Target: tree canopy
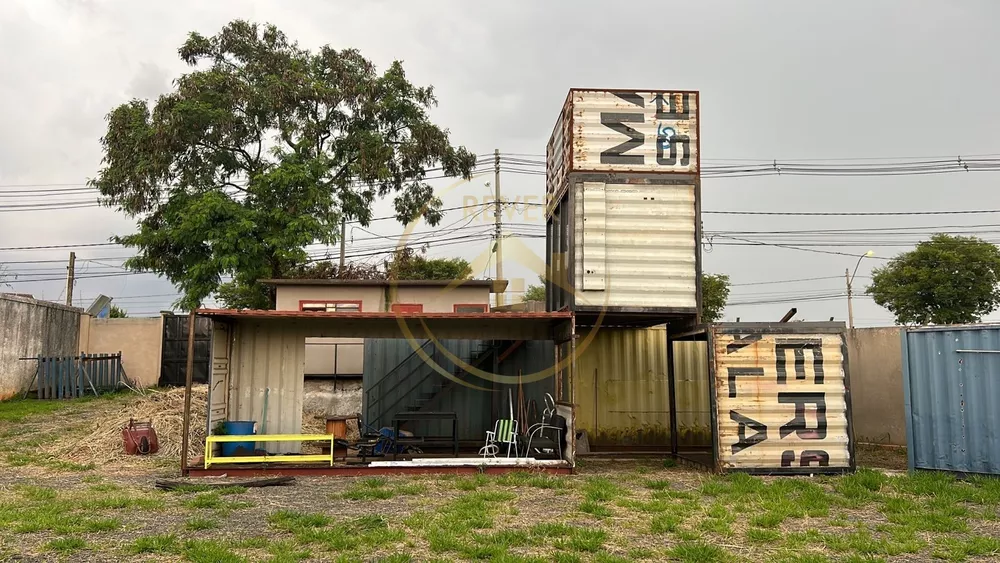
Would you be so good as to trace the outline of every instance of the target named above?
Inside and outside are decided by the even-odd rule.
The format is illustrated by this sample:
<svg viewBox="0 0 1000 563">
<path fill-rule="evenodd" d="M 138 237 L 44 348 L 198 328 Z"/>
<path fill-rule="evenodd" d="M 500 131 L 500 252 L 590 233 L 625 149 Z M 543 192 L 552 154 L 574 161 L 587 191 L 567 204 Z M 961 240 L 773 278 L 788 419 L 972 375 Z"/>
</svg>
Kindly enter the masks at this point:
<svg viewBox="0 0 1000 563">
<path fill-rule="evenodd" d="M 529 285 L 522 297 L 522 301 L 545 301 L 546 296 L 544 276 L 539 276 L 540 285 Z"/>
<path fill-rule="evenodd" d="M 103 167 L 90 183 L 101 192 L 101 202 L 138 220 L 138 232 L 113 239 L 139 252 L 125 263 L 128 268 L 159 273 L 178 286 L 183 295 L 178 306 L 192 308 L 214 293 L 224 304 L 269 308 L 274 296 L 256 280 L 276 277 L 309 261 L 306 245 L 336 243 L 342 217 L 368 226 L 373 201 L 392 195 L 396 219 L 403 224 L 422 216 L 431 226 L 441 221 L 441 203 L 425 180 L 429 173 L 470 178 L 477 158 L 469 150 L 451 145 L 447 131 L 430 122 L 427 111 L 437 103 L 432 88 L 410 84 L 398 60 L 381 73 L 356 50 L 323 47 L 314 53 L 302 48 L 275 27 L 236 20 L 211 37 L 192 32 L 177 53 L 193 70 L 177 79 L 174 90 L 151 103 L 136 99 L 115 108 L 107 115 L 108 127 L 103 142 Z"/>
<path fill-rule="evenodd" d="M 128 314 L 126 310 L 115 305 L 111 305 L 109 312 L 109 318 L 127 318 Z"/>
<path fill-rule="evenodd" d="M 730 280 L 728 275 L 722 274 L 702 274 L 702 322 L 711 323 L 721 320 L 727 303 L 730 291 Z"/>
<path fill-rule="evenodd" d="M 865 290 L 877 303 L 892 312 L 898 325 L 974 323 L 1000 306 L 1000 250 L 993 244 L 978 238 L 937 234 L 928 241 L 921 242 L 914 250 L 898 255 L 887 264 L 872 271 L 872 282 Z"/>
<path fill-rule="evenodd" d="M 469 279 L 472 274 L 471 266 L 467 260 L 459 258 L 439 258 L 431 259 L 424 256 L 422 253 L 407 247 L 396 252 L 391 260 L 384 265 L 388 279 L 397 280 L 446 280 Z"/>
</svg>

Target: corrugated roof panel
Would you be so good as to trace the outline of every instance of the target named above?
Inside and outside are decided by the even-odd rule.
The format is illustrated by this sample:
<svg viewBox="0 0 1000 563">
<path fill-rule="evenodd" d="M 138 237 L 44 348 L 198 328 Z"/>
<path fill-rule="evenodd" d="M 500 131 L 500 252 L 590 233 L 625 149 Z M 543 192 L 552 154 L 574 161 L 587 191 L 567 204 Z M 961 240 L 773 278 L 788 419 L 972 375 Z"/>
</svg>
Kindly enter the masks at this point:
<svg viewBox="0 0 1000 563">
<path fill-rule="evenodd" d="M 718 455 L 721 468 L 757 471 L 799 469 L 807 472 L 852 468 L 847 387 L 845 375 L 844 335 L 787 331 L 777 326 L 772 333 L 723 334 L 715 331 L 712 339 L 717 412 Z"/>
<path fill-rule="evenodd" d="M 930 469 L 972 473 L 1000 474 L 1000 372 L 1000 327 L 986 325 L 909 330 L 904 334 L 904 394 L 906 401 L 908 451 L 911 469 Z"/>
</svg>

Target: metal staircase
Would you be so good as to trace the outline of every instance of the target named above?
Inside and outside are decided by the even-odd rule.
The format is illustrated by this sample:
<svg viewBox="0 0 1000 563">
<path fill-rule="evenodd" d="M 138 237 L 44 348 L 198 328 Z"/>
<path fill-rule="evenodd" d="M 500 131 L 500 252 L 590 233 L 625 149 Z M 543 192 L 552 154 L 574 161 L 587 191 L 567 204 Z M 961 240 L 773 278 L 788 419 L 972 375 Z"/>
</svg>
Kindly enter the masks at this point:
<svg viewBox="0 0 1000 563">
<path fill-rule="evenodd" d="M 377 428 L 389 425 L 396 412 L 430 410 L 456 385 L 455 381 L 444 377 L 423 359 L 427 357 L 446 369 L 459 380 L 467 380 L 470 376 L 462 367 L 454 365 L 433 342 L 428 341 L 397 365 L 369 389 L 365 390 L 366 420 L 370 426 Z M 483 368 L 488 360 L 501 358 L 504 351 L 517 344 L 507 340 L 480 341 L 466 357 L 455 354 L 467 365 L 490 372 L 494 366 Z"/>
</svg>

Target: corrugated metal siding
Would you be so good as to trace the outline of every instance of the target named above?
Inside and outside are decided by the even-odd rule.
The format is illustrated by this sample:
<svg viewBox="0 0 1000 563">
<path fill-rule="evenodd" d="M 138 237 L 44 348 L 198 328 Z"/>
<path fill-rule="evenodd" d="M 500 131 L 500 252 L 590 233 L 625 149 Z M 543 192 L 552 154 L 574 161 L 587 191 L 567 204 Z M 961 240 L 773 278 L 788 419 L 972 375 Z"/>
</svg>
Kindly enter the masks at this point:
<svg viewBox="0 0 1000 563">
<path fill-rule="evenodd" d="M 253 420 L 262 425 L 265 389 L 269 389 L 266 422 L 266 434 L 288 433 L 292 434 L 301 432 L 305 355 L 304 357 L 306 332 L 292 323 L 281 323 L 270 320 L 262 323 L 248 320 L 235 323 L 232 359 L 230 367 L 231 391 L 229 397 L 230 420 Z M 267 451 L 287 453 L 299 451 L 301 446 L 297 443 L 266 443 Z"/>
<path fill-rule="evenodd" d="M 526 426 L 539 421 L 537 417 L 545 407 L 544 396 L 547 392 L 555 398 L 555 378 L 552 372 L 554 357 L 554 344 L 550 341 L 526 341 L 502 362 L 497 370 L 500 375 L 515 377 L 520 373 L 524 379 L 549 370 L 550 374 L 540 380 L 521 384 L 521 394 L 527 408 L 534 402 L 535 407 L 530 413 Z M 499 417 L 501 409 L 506 413 L 508 387 L 515 398 L 519 395 L 517 385 L 508 386 L 499 384 L 495 386 L 492 415 L 494 420 Z"/>
<path fill-rule="evenodd" d="M 622 446 L 669 446 L 669 394 L 667 378 L 666 332 L 662 326 L 646 329 L 601 328 L 586 348 L 581 341 L 577 346 L 578 357 L 574 385 L 577 428 L 587 431 L 590 444 L 601 447 Z"/>
<path fill-rule="evenodd" d="M 696 173 L 698 169 L 698 93 L 572 91 L 572 171 L 654 172 Z"/>
<path fill-rule="evenodd" d="M 712 443 L 710 381 L 708 355 L 708 343 L 700 341 L 673 342 L 675 385 L 677 396 L 677 418 L 679 438 L 679 444 L 683 446 L 705 446 L 710 448 Z"/>
<path fill-rule="evenodd" d="M 546 188 L 547 196 L 554 198 L 559 196 L 558 192 L 563 189 L 565 177 L 568 171 L 568 159 L 571 148 L 570 144 L 571 138 L 569 129 L 571 114 L 571 95 L 563 105 L 547 146 L 546 161 L 547 172 L 546 179 Z M 551 211 L 546 209 L 547 214 Z"/>
<path fill-rule="evenodd" d="M 790 470 L 812 464 L 808 471 L 851 467 L 851 452 L 845 371 L 843 334 L 813 333 L 794 331 L 739 335 L 719 333 L 715 325 L 712 337 L 717 413 L 719 462 L 722 469 L 763 470 L 784 468 Z"/>
<path fill-rule="evenodd" d="M 429 410 L 455 412 L 458 417 L 459 440 L 484 440 L 487 427 L 492 425 L 492 393 L 452 383 Z M 378 381 L 414 352 L 413 346 L 405 339 L 366 339 L 363 384 L 365 390 L 371 389 Z M 417 402 L 421 395 L 446 384 L 447 380 L 427 364 L 421 363 L 420 367 L 410 378 L 418 380 L 430 374 L 426 381 L 415 387 L 399 386 L 383 390 L 383 400 L 386 405 L 397 405 L 392 409 L 398 412 L 404 411 Z M 476 340 L 440 340 L 440 344 L 457 357 L 466 361 L 481 342 Z M 423 423 L 409 423 L 405 428 L 419 434 L 440 434 L 450 433 L 450 426 L 446 429 L 443 423 L 427 422 Z M 480 387 L 489 387 L 491 383 L 467 375 L 462 377 Z M 439 358 L 441 367 L 454 374 L 455 365 L 445 358 Z M 376 421 L 369 421 L 370 413 L 365 412 L 365 421 L 370 424 Z M 422 346 L 426 341 L 414 341 L 416 346 Z M 483 366 L 483 371 L 490 371 L 493 366 Z M 390 420 L 382 420 L 381 425 L 390 425 Z"/>
<path fill-rule="evenodd" d="M 581 243 L 575 245 L 574 259 L 577 306 L 697 308 L 696 282 L 695 190 L 693 185 L 631 184 L 603 184 L 582 182 L 576 184 L 574 238 Z M 588 281 L 600 274 L 600 270 L 589 265 L 596 260 L 603 266 L 602 284 L 588 285 Z M 592 203 L 603 201 L 605 207 L 602 214 L 583 201 L 586 197 Z M 601 198 L 589 196 L 599 187 L 603 187 Z M 605 291 L 585 291 L 602 285 Z M 592 215 L 600 220 L 591 220 Z"/>
<path fill-rule="evenodd" d="M 1000 357 L 1000 327 L 985 326 L 940 330 L 910 330 L 904 334 L 904 394 L 906 398 L 907 437 L 911 469 L 930 469 L 974 473 L 1000 474 Z"/>
</svg>

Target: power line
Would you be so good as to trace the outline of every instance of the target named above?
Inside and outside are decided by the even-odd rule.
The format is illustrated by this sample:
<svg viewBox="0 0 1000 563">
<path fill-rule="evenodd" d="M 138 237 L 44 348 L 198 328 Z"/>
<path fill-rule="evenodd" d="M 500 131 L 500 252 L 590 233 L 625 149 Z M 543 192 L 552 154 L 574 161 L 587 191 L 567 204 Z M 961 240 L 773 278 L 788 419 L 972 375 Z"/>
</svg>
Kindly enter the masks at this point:
<svg viewBox="0 0 1000 563">
<path fill-rule="evenodd" d="M 814 281 L 829 280 L 833 279 L 842 280 L 843 276 L 824 276 L 822 277 L 804 278 L 788 280 L 780 280 L 756 282 L 730 284 L 730 287 L 736 287 L 753 286 L 768 285 L 788 283 L 796 283 Z M 855 276 L 860 278 L 865 276 Z"/>
<path fill-rule="evenodd" d="M 725 210 L 709 211 L 703 210 L 701 214 L 764 216 L 886 216 L 934 215 L 958 215 L 981 214 L 991 214 L 1000 213 L 1000 209 L 992 209 L 988 210 L 966 210 L 944 211 L 910 211 L 888 212 L 789 212 L 767 211 L 745 211 Z"/>
<path fill-rule="evenodd" d="M 8 247 L 0 248 L 0 251 L 12 251 L 35 250 L 63 249 L 72 248 L 80 248 L 104 246 L 120 246 L 118 243 L 106 242 L 100 243 L 88 243 L 78 244 L 56 245 L 31 246 L 15 247 Z"/>
</svg>

